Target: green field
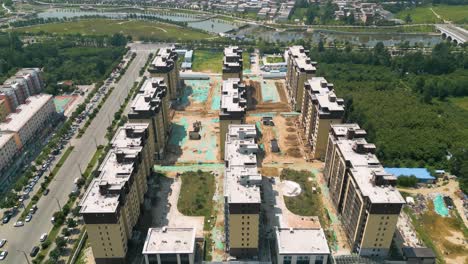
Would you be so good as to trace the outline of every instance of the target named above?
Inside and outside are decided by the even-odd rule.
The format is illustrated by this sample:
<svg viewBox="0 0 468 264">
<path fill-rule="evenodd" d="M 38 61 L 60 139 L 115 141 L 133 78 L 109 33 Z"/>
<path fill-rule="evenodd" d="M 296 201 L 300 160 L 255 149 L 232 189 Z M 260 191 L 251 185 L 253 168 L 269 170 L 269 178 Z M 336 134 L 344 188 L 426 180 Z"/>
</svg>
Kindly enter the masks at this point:
<svg viewBox="0 0 468 264">
<path fill-rule="evenodd" d="M 194 50 L 192 70 L 195 71 L 200 72 L 221 73 L 222 70 L 223 52 L 219 50 Z"/>
<path fill-rule="evenodd" d="M 429 6 L 419 7 L 402 11 L 397 13 L 396 16 L 398 18 L 404 20 L 408 14 L 411 16 L 413 24 L 426 23 L 439 23 L 443 22 L 442 20 L 437 18 L 437 16 L 431 11 L 431 7 L 443 20 L 451 21 L 457 23 L 468 23 L 468 5 L 460 6 L 452 5 L 454 6 L 444 5 L 440 5 L 436 6 Z"/>
<path fill-rule="evenodd" d="M 313 27 L 316 29 L 330 30 L 334 31 L 345 32 L 368 33 L 370 32 L 375 33 L 415 33 L 436 32 L 435 27 L 431 25 L 403 25 L 405 26 L 382 27 L 368 27 L 370 26 L 362 27 L 339 27 L 323 26 L 319 26 Z"/>
<path fill-rule="evenodd" d="M 268 56 L 266 59 L 267 63 L 279 63 L 284 62 L 284 58 L 281 56 Z"/>
<path fill-rule="evenodd" d="M 301 21 L 305 18 L 307 10 L 307 8 L 295 8 L 294 11 L 293 15 L 290 18 L 291 21 L 295 21 L 293 20 L 298 19 Z"/>
<path fill-rule="evenodd" d="M 83 20 L 70 22 L 46 24 L 14 29 L 16 31 L 38 33 L 42 31 L 44 32 L 62 34 L 75 34 L 79 33 L 85 35 L 111 35 L 115 33 L 120 33 L 131 36 L 137 40 L 143 40 L 147 39 L 165 41 L 177 41 L 199 40 L 214 37 L 209 34 L 188 29 L 173 25 L 157 22 L 144 21 L 122 20 L 96 19 L 90 19 L 88 20 Z"/>
<path fill-rule="evenodd" d="M 182 214 L 190 216 L 205 216 L 205 220 L 210 217 L 213 205 L 212 206 L 215 187 L 215 177 L 209 172 L 198 171 L 196 172 L 190 171 L 192 172 L 185 172 L 181 175 L 182 183 L 180 194 L 177 207 Z"/>
<path fill-rule="evenodd" d="M 453 103 L 457 106 L 463 109 L 468 110 L 468 96 L 466 97 L 458 97 L 450 98 L 449 101 Z"/>
<path fill-rule="evenodd" d="M 250 54 L 245 50 L 244 50 L 242 55 L 243 59 L 243 69 L 246 70 L 250 69 L 251 66 L 250 61 Z"/>
</svg>

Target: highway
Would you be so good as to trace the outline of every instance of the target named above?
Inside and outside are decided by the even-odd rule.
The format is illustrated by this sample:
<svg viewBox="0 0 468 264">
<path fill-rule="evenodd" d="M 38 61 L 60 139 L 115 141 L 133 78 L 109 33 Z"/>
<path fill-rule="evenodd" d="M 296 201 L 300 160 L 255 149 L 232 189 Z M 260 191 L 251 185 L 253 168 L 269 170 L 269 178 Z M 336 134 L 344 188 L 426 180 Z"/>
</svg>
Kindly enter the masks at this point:
<svg viewBox="0 0 468 264">
<path fill-rule="evenodd" d="M 6 238 L 9 242 L 0 250 L 8 250 L 8 257 L 2 262 L 12 264 L 27 263 L 24 255 L 21 251 L 25 252 L 31 263 L 32 259 L 28 256 L 33 246 L 40 246 L 39 238 L 42 233 L 47 233 L 52 229 L 52 224 L 50 220 L 54 212 L 59 211 L 59 202 L 62 207 L 68 200 L 68 196 L 73 189 L 74 185 L 74 179 L 80 177 L 80 167 L 83 172 L 90 161 L 96 150 L 96 145 L 103 145 L 107 144 L 106 134 L 107 128 L 114 117 L 114 113 L 118 110 L 121 104 L 127 96 L 133 84 L 139 77 L 139 71 L 144 65 L 150 52 L 149 49 L 144 49 L 133 48 L 137 55 L 108 98 L 82 137 L 78 139 L 73 140 L 72 144 L 75 148 L 49 186 L 50 192 L 47 196 L 43 196 L 38 203 L 38 209 L 31 222 L 27 223 L 22 227 L 14 227 L 13 221 L 5 225 L 0 226 L 0 239 Z"/>
</svg>

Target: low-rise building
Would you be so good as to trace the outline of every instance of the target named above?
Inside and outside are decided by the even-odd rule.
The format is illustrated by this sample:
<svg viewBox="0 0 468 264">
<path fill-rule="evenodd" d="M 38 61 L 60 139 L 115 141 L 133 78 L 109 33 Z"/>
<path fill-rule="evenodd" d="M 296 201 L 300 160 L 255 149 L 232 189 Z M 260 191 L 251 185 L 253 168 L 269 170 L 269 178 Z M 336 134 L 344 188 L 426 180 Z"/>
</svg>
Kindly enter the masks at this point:
<svg viewBox="0 0 468 264">
<path fill-rule="evenodd" d="M 344 114 L 344 100 L 341 98 L 337 98 L 333 88 L 333 84 L 327 82 L 325 78 L 321 77 L 313 77 L 305 82 L 304 90 L 303 103 L 301 109 L 300 122 L 303 128 L 306 140 L 311 149 L 311 158 L 323 160 L 325 157 L 329 131 L 331 124 L 337 124 L 342 123 L 342 119 Z"/>
<path fill-rule="evenodd" d="M 329 262 L 330 252 L 324 232 L 322 228 L 280 228 L 276 227 L 275 234 L 276 232 L 276 246 L 277 264 L 325 264 Z"/>
<path fill-rule="evenodd" d="M 243 66 L 242 49 L 236 46 L 231 46 L 224 48 L 224 52 L 222 72 L 222 78 L 223 80 L 227 80 L 231 78 L 238 78 L 241 82 L 243 79 Z"/>
<path fill-rule="evenodd" d="M 0 131 L 9 132 L 13 132 L 18 149 L 20 149 L 27 143 L 32 140 L 34 140 L 39 131 L 53 120 L 57 114 L 52 95 L 42 94 L 40 95 L 30 96 L 25 102 L 24 104 L 18 106 L 15 112 L 9 114 L 3 123 L 0 123 Z"/>
<path fill-rule="evenodd" d="M 220 119 L 220 146 L 221 156 L 223 159 L 224 155 L 225 139 L 224 135 L 228 132 L 228 128 L 230 124 L 241 124 L 245 123 L 245 118 L 247 103 L 245 86 L 241 83 L 240 79 L 236 78 L 233 78 L 223 81 L 221 92 L 219 119 Z"/>
<path fill-rule="evenodd" d="M 136 224 L 140 214 L 140 210 L 147 187 L 146 180 L 153 164 L 152 160 L 149 156 L 152 143 L 149 139 L 149 125 L 144 123 L 128 123 L 118 129 L 112 141 L 112 146 L 98 170 L 99 176 L 91 182 L 80 203 L 80 212 L 86 225 L 88 236 L 96 263 L 126 263 L 126 256 L 128 249 L 128 240 L 131 236 L 133 228 Z"/>
<path fill-rule="evenodd" d="M 381 257 L 387 256 L 394 235 L 399 214 L 405 201 L 399 192 L 395 187 L 396 183 L 396 177 L 386 172 L 375 155 L 375 145 L 368 143 L 365 139 L 366 132 L 356 124 L 333 124 L 331 128 L 325 161 L 324 176 L 330 191 L 331 198 L 338 212 L 341 216 L 344 229 L 353 251 L 362 256 Z"/>
<path fill-rule="evenodd" d="M 168 89 L 163 78 L 149 78 L 144 83 L 132 102 L 130 111 L 128 115 L 129 122 L 144 123 L 149 124 L 149 137 L 152 142 L 154 147 L 152 150 L 154 160 L 160 160 L 164 158 L 167 143 L 171 127 L 171 124 L 169 112 L 169 99 L 167 94 Z"/>
<path fill-rule="evenodd" d="M 257 155 L 259 148 L 256 142 L 257 133 L 255 125 L 247 124 L 241 125 L 230 125 L 227 134 L 225 134 L 226 140 L 225 145 L 225 163 L 224 186 L 225 210 L 225 225 L 226 247 L 231 256 L 241 259 L 248 259 L 258 256 L 259 238 L 260 210 L 261 201 L 260 188 L 262 178 L 257 169 Z"/>
<path fill-rule="evenodd" d="M 145 260 L 145 264 L 195 264 L 195 255 L 196 243 L 195 238 L 196 232 L 194 228 L 161 227 L 163 228 L 149 228 L 143 248 L 143 253 Z"/>
<path fill-rule="evenodd" d="M 289 97 L 288 99 L 292 107 L 293 111 L 301 111 L 304 93 L 304 85 L 307 80 L 313 77 L 316 71 L 316 67 L 317 63 L 311 61 L 308 55 L 308 51 L 302 46 L 290 46 L 287 51 L 287 63 L 288 67 L 286 77 L 286 86 L 288 93 Z"/>
<path fill-rule="evenodd" d="M 179 73 L 178 57 L 179 57 L 174 46 L 170 47 L 160 48 L 156 56 L 153 60 L 148 69 L 152 77 L 162 77 L 168 88 L 168 92 L 170 100 L 174 100 L 177 99 L 181 92 L 180 89 L 181 89 Z"/>
</svg>

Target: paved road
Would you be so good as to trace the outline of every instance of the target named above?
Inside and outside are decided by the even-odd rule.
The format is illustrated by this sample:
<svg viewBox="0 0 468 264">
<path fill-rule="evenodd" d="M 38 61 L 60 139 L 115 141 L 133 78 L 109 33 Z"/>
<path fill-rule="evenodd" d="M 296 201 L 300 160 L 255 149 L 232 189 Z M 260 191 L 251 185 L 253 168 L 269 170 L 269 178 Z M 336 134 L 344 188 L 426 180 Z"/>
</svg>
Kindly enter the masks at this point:
<svg viewBox="0 0 468 264">
<path fill-rule="evenodd" d="M 4 263 L 18 264 L 19 263 L 27 263 L 23 254 L 16 250 L 22 250 L 26 252 L 29 258 L 29 253 L 32 247 L 40 244 L 38 239 L 42 233 L 49 232 L 52 227 L 50 220 L 54 212 L 58 210 L 57 199 L 62 206 L 67 202 L 69 193 L 72 191 L 74 184 L 74 179 L 80 176 L 80 172 L 79 165 L 84 172 L 84 170 L 94 154 L 96 150 L 96 143 L 104 145 L 107 141 L 105 138 L 106 130 L 112 119 L 115 112 L 119 109 L 120 105 L 126 97 L 134 82 L 138 77 L 139 71 L 146 61 L 149 51 L 143 50 L 137 50 L 137 55 L 125 74 L 116 85 L 114 90 L 106 101 L 96 117 L 86 131 L 82 138 L 77 140 L 72 143 L 75 147 L 73 151 L 49 186 L 50 192 L 47 196 L 42 197 L 38 204 L 39 209 L 34 216 L 32 221 L 24 226 L 16 229 L 11 222 L 0 227 L 0 239 L 5 238 L 9 241 L 2 250 L 8 249 L 9 253 Z"/>
</svg>

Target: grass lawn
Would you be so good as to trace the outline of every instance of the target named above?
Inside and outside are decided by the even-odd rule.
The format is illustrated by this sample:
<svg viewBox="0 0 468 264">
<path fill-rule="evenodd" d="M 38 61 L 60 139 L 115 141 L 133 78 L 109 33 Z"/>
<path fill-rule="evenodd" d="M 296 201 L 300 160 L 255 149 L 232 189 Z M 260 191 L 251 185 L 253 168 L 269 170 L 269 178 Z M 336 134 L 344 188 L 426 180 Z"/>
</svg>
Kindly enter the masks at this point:
<svg viewBox="0 0 468 264">
<path fill-rule="evenodd" d="M 464 225 L 459 216 L 451 209 L 451 217 L 442 217 L 435 213 L 434 210 L 433 203 L 429 202 L 427 211 L 420 215 L 415 215 L 411 208 L 405 207 L 404 209 L 410 217 L 413 224 L 419 237 L 427 246 L 432 248 L 436 254 L 438 259 L 442 264 L 443 256 L 442 252 L 446 252 L 451 257 L 463 256 L 466 252 L 464 250 L 464 246 L 455 244 L 449 241 L 446 237 L 451 236 L 451 232 L 461 232 L 466 240 L 468 237 L 468 230 Z"/>
<path fill-rule="evenodd" d="M 295 7 L 294 12 L 290 18 L 291 21 L 295 21 L 293 20 L 298 19 L 302 21 L 305 16 L 306 16 L 307 8 L 296 8 Z"/>
<path fill-rule="evenodd" d="M 456 5 L 451 6 L 447 5 L 439 5 L 435 6 L 424 6 L 406 10 L 397 13 L 396 16 L 398 18 L 404 20 L 408 13 L 412 19 L 412 23 L 418 24 L 419 23 L 438 23 L 443 22 L 437 18 L 435 14 L 431 11 L 431 7 L 436 13 L 442 17 L 442 19 L 451 21 L 457 23 L 468 23 L 468 5 L 462 5 L 464 6 Z"/>
<path fill-rule="evenodd" d="M 280 56 L 268 56 L 266 59 L 267 63 L 279 63 L 284 62 L 284 58 Z"/>
<path fill-rule="evenodd" d="M 246 70 L 250 69 L 251 65 L 250 60 L 250 53 L 245 50 L 244 49 L 242 54 L 243 62 L 243 69 Z"/>
<path fill-rule="evenodd" d="M 121 33 L 132 36 L 134 39 L 138 40 L 151 39 L 163 41 L 180 40 L 178 41 L 199 40 L 208 38 L 212 38 L 213 36 L 209 34 L 188 29 L 177 26 L 158 22 L 144 21 L 122 20 L 96 19 L 89 19 L 70 22 L 54 23 L 13 29 L 16 31 L 37 33 L 42 31 L 51 33 L 64 34 L 75 34 L 79 33 L 85 35 L 111 35 L 115 33 Z"/>
<path fill-rule="evenodd" d="M 182 184 L 180 195 L 178 201 L 178 210 L 183 214 L 189 216 L 205 216 L 205 221 L 210 218 L 213 205 L 213 197 L 215 189 L 215 177 L 209 172 L 199 171 L 185 172 L 181 175 Z"/>
<path fill-rule="evenodd" d="M 326 215 L 325 209 L 322 203 L 319 188 L 315 182 L 314 177 L 312 173 L 308 171 L 298 171 L 290 169 L 284 169 L 280 176 L 281 180 L 287 180 L 292 181 L 298 183 L 301 187 L 301 192 L 299 196 L 293 197 L 284 197 L 286 206 L 292 213 L 303 216 L 318 216 L 323 227 L 325 227 L 328 223 L 328 219 Z M 318 191 L 314 194 L 311 187 L 316 187 Z"/>
<path fill-rule="evenodd" d="M 222 71 L 223 52 L 219 50 L 195 50 L 194 49 L 192 71 L 204 72 L 217 73 L 221 73 Z"/>
<path fill-rule="evenodd" d="M 457 97 L 451 98 L 448 100 L 457 106 L 463 109 L 468 110 L 468 96 L 464 96 L 466 97 Z"/>
</svg>

